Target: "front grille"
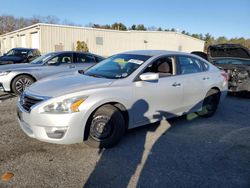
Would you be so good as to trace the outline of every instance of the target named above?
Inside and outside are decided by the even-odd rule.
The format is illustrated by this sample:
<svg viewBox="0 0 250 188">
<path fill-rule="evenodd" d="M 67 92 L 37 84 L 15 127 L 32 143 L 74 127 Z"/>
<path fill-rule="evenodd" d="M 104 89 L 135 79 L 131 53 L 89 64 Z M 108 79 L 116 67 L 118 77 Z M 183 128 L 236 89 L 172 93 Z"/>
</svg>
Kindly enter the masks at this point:
<svg viewBox="0 0 250 188">
<path fill-rule="evenodd" d="M 43 102 L 43 99 L 30 96 L 23 94 L 22 94 L 20 98 L 20 103 L 23 108 L 27 111 L 30 112 L 32 106 L 33 106 L 41 102 L 42 100 Z"/>
</svg>

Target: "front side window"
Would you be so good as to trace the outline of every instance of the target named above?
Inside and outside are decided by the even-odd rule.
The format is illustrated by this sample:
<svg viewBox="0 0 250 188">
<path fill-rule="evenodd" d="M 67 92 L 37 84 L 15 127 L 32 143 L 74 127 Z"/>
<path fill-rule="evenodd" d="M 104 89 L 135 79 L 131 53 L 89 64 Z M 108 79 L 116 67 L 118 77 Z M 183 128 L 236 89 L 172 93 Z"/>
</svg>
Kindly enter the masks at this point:
<svg viewBox="0 0 250 188">
<path fill-rule="evenodd" d="M 20 56 L 26 57 L 29 51 L 24 49 L 13 49 L 9 51 L 9 53 L 8 51 L 6 55 L 9 56 L 11 55 Z"/>
<path fill-rule="evenodd" d="M 43 64 L 53 57 L 54 55 L 55 57 L 55 53 L 50 53 L 43 55 L 37 58 L 30 63 L 32 64 Z"/>
<path fill-rule="evenodd" d="M 199 60 L 198 59 L 186 56 L 179 56 L 178 59 L 179 64 L 180 74 L 189 74 L 201 72 L 203 71 L 203 67 Z"/>
<path fill-rule="evenodd" d="M 159 73 L 160 78 L 161 77 L 170 76 L 175 74 L 175 57 L 169 56 L 167 57 L 163 57 L 158 59 L 148 66 L 143 72 L 144 73 L 150 72 L 155 73 Z"/>
<path fill-rule="evenodd" d="M 89 69 L 85 72 L 85 76 L 86 75 L 97 77 L 101 77 L 113 79 L 119 79 L 124 78 L 128 76 L 141 66 L 144 62 L 148 60 L 151 56 L 144 55 L 126 54 L 118 54 L 104 60 Z"/>
<path fill-rule="evenodd" d="M 50 60 L 49 59 L 50 63 L 48 64 L 69 64 L 73 62 L 73 60 L 72 53 L 63 53 L 65 54 L 60 54 L 54 57 Z"/>
</svg>

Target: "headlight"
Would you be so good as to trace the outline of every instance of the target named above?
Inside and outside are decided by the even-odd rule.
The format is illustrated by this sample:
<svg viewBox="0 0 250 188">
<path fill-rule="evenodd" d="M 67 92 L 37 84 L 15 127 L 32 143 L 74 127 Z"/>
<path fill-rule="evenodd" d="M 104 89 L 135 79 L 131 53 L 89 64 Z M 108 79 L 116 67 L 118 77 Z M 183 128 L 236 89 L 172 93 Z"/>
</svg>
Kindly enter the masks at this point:
<svg viewBox="0 0 250 188">
<path fill-rule="evenodd" d="M 48 105 L 43 108 L 43 112 L 48 113 L 70 113 L 79 112 L 79 106 L 85 101 L 87 97 L 86 96 L 82 96 L 80 97 L 76 97 L 65 99 L 61 101 L 54 102 Z"/>
<path fill-rule="evenodd" d="M 0 72 L 0 76 L 4 76 L 10 73 L 12 71 L 7 71 L 3 72 Z"/>
</svg>

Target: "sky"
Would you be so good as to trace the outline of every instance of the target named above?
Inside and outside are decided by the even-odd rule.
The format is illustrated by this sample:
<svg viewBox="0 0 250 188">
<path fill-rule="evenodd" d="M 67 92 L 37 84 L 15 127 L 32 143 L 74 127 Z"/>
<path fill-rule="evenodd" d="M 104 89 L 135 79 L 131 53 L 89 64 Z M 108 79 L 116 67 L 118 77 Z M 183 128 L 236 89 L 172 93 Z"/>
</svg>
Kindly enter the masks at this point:
<svg viewBox="0 0 250 188">
<path fill-rule="evenodd" d="M 213 37 L 225 36 L 228 38 L 239 37 L 250 38 L 250 0 L 210 0 L 206 1 L 202 0 L 150 0 L 125 0 L 121 1 L 117 0 L 21 0 L 0 0 L 0 15 L 6 14 L 15 16 L 16 17 L 31 17 L 35 15 L 45 16 L 52 15 L 57 17 L 62 21 L 66 20 L 77 24 L 86 25 L 90 23 L 103 24 L 112 24 L 115 22 L 121 22 L 128 26 L 135 24 L 143 24 L 147 27 L 153 26 L 165 28 L 174 28 L 180 31 L 184 30 L 190 33 L 210 33 Z"/>
</svg>

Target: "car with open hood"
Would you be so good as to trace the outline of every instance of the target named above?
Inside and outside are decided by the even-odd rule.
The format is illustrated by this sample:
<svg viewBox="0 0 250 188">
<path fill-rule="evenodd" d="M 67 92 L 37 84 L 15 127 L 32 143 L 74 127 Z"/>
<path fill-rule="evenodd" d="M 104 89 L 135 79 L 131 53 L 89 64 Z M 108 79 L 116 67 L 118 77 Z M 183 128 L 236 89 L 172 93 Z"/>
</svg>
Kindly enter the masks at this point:
<svg viewBox="0 0 250 188">
<path fill-rule="evenodd" d="M 19 98 L 18 107 L 18 120 L 23 131 L 29 136 L 45 142 L 64 144 L 71 144 L 85 141 L 91 146 L 108 148 L 113 146 L 119 141 L 126 130 L 165 119 L 193 112 L 197 112 L 198 115 L 205 117 L 211 117 L 215 112 L 221 99 L 223 99 L 227 91 L 227 80 L 224 72 L 198 56 L 186 53 L 166 51 L 143 50 L 126 52 L 112 56 L 90 68 L 83 74 L 76 72 L 66 75 L 60 75 L 46 78 L 32 85 L 25 90 Z"/>
<path fill-rule="evenodd" d="M 250 54 L 249 50 L 241 45 L 237 44 L 219 44 L 215 45 L 212 45 L 208 47 L 207 54 L 206 53 L 198 52 L 192 52 L 192 53 L 200 56 L 205 59 L 207 59 L 212 63 L 221 69 L 225 70 L 228 73 L 229 77 L 229 82 L 228 80 L 229 87 L 229 91 L 234 92 L 243 92 L 245 93 L 250 92 Z"/>
<path fill-rule="evenodd" d="M 67 73 L 76 71 L 81 70 L 85 70 L 90 67 L 103 60 L 104 58 L 95 54 L 79 52 L 69 51 L 62 51 L 60 52 L 53 52 L 43 55 L 29 63 L 16 64 L 4 65 L 0 66 L 0 91 L 12 92 L 18 95 L 24 91 L 24 89 L 28 87 L 33 83 L 41 79 L 58 74 L 63 73 Z"/>
</svg>

